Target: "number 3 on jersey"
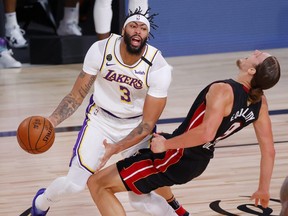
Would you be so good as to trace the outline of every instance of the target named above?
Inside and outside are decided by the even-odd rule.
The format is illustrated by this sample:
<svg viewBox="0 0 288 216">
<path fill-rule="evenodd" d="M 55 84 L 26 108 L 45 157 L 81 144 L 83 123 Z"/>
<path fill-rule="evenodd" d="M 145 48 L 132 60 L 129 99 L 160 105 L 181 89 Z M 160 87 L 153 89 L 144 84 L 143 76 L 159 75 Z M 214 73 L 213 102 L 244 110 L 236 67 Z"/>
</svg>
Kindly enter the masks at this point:
<svg viewBox="0 0 288 216">
<path fill-rule="evenodd" d="M 119 87 L 121 92 L 121 101 L 127 103 L 131 103 L 131 97 L 130 97 L 131 95 L 129 89 L 125 87 L 120 85 Z"/>
</svg>

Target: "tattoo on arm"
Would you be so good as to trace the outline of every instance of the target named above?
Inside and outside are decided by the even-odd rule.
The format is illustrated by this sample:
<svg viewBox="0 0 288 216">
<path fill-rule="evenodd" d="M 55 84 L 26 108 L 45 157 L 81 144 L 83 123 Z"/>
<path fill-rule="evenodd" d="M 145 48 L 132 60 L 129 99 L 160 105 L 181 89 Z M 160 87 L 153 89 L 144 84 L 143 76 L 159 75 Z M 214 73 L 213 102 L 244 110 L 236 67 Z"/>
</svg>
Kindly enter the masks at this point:
<svg viewBox="0 0 288 216">
<path fill-rule="evenodd" d="M 80 90 L 79 88 L 79 93 L 83 99 L 84 99 L 89 92 L 89 91 L 93 84 L 96 78 L 96 76 L 92 76 L 89 80 L 87 84 L 86 85 L 86 82 L 84 86 L 81 86 Z M 81 71 L 80 75 L 79 73 L 79 78 L 83 79 L 85 76 L 85 72 Z"/>
<path fill-rule="evenodd" d="M 130 132 L 126 138 L 128 139 L 126 140 L 132 140 L 136 137 L 140 135 L 145 134 L 145 136 L 150 133 L 151 133 L 152 129 L 150 125 L 147 123 L 145 123 L 141 122 L 137 127 Z M 140 138 L 143 139 L 143 138 L 144 137 Z"/>
<path fill-rule="evenodd" d="M 57 119 L 57 125 L 59 124 L 74 113 L 80 105 L 71 94 L 70 92 L 60 103 L 56 109 L 53 113 L 52 115 Z"/>
<path fill-rule="evenodd" d="M 89 92 L 89 91 L 93 84 L 97 76 L 93 76 L 89 79 L 88 83 L 84 82 L 77 91 L 81 98 L 77 99 L 71 92 L 67 95 L 65 96 L 56 109 L 53 113 L 52 115 L 57 119 L 57 125 L 72 115 L 78 108 L 81 104 L 83 100 Z M 86 73 L 82 71 L 78 76 L 78 80 L 80 79 L 84 79 L 86 74 Z"/>
</svg>

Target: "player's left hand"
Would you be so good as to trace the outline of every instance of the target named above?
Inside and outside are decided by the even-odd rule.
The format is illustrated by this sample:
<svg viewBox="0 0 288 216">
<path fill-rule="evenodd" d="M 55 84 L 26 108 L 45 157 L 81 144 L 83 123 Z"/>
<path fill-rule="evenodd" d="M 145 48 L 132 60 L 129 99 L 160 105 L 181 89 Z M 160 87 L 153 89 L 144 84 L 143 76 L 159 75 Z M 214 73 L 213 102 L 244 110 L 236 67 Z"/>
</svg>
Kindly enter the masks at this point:
<svg viewBox="0 0 288 216">
<path fill-rule="evenodd" d="M 154 137 L 152 139 L 151 144 L 151 148 L 152 152 L 157 153 L 161 153 L 165 151 L 166 151 L 165 144 L 164 144 L 166 140 L 164 137 L 158 134 L 154 133 L 153 135 Z"/>
<path fill-rule="evenodd" d="M 270 195 L 268 192 L 265 192 L 258 190 L 251 196 L 251 200 L 254 200 L 255 198 L 255 206 L 258 206 L 260 200 L 260 204 L 263 208 L 267 208 L 269 203 Z"/>
<path fill-rule="evenodd" d="M 108 143 L 106 139 L 103 142 L 103 144 L 105 148 L 105 152 L 103 156 L 100 160 L 100 164 L 97 169 L 96 171 L 98 171 L 103 167 L 104 167 L 107 162 L 111 157 L 112 155 L 117 153 L 118 148 L 117 144 L 114 144 Z"/>
</svg>

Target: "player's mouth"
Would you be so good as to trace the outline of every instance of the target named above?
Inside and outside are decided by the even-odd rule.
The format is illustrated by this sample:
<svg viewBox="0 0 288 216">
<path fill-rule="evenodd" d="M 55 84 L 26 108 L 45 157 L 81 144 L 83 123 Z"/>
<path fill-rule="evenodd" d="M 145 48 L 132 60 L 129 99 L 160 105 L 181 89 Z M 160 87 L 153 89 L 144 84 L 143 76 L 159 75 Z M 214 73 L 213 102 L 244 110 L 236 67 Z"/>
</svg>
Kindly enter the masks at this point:
<svg viewBox="0 0 288 216">
<path fill-rule="evenodd" d="M 141 44 L 142 40 L 140 36 L 133 36 L 131 39 L 131 45 L 135 47 L 139 47 Z"/>
</svg>

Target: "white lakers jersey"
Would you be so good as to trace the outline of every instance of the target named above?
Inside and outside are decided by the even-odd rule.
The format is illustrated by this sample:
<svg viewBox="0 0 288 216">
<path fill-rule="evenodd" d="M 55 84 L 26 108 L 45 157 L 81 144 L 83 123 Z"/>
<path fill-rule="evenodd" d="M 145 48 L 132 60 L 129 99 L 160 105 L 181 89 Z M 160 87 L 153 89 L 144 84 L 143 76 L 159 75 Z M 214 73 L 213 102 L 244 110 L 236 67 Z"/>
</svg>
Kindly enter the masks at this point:
<svg viewBox="0 0 288 216">
<path fill-rule="evenodd" d="M 123 63 L 120 53 L 120 42 L 122 37 L 118 35 L 112 34 L 108 39 L 96 42 L 91 46 L 86 55 L 83 66 L 83 71 L 90 74 L 97 75 L 94 85 L 94 90 L 93 97 L 94 101 L 98 106 L 107 111 L 120 118 L 129 118 L 142 115 L 146 93 L 154 97 L 167 97 L 167 93 L 171 80 L 171 68 L 161 54 L 159 50 L 150 45 L 147 45 L 143 54 L 142 58 L 133 65 L 127 65 Z"/>
</svg>

